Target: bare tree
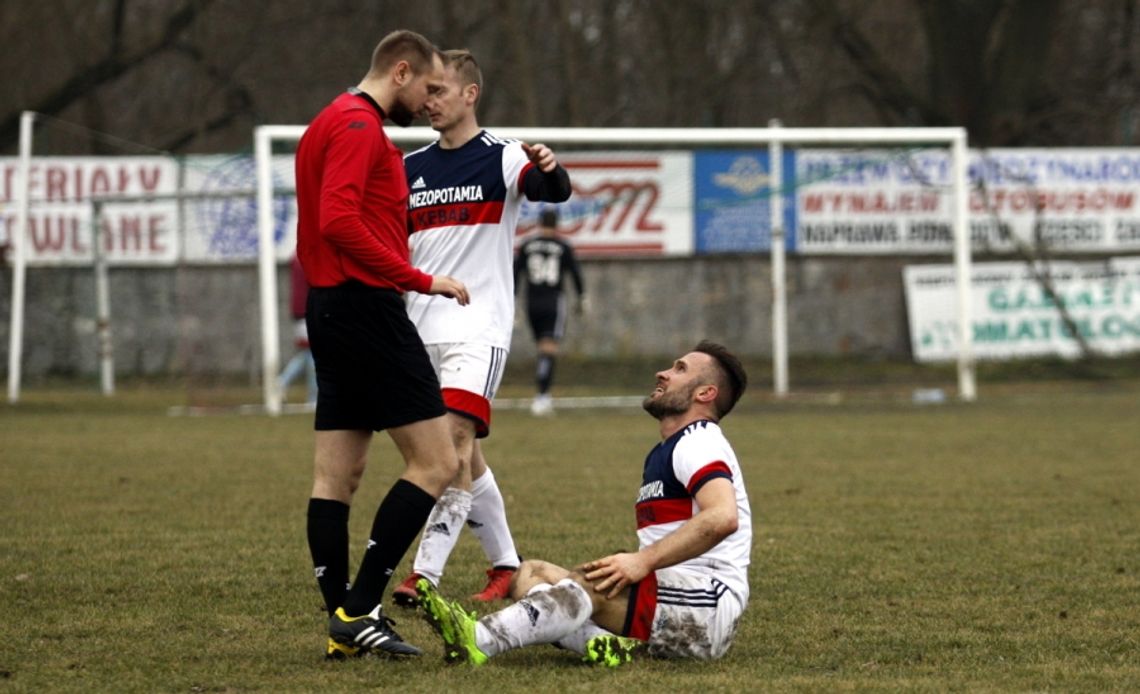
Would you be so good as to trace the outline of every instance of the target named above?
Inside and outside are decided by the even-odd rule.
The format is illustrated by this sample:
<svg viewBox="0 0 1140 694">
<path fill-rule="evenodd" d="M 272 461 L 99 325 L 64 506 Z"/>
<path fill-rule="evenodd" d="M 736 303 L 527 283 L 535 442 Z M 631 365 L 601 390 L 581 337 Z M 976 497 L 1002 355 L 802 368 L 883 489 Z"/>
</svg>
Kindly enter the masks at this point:
<svg viewBox="0 0 1140 694">
<path fill-rule="evenodd" d="M 30 109 L 154 147 L 183 152 L 245 149 L 255 123 L 303 122 L 364 72 L 370 48 L 389 30 L 404 27 L 420 31 L 445 47 L 467 47 L 479 58 L 487 79 L 480 119 L 489 125 L 670 126 L 759 126 L 775 116 L 794 126 L 965 125 L 978 145 L 1108 145 L 1133 143 L 1140 127 L 1136 85 L 1138 0 L 954 0 L 675 0 L 666 6 L 654 0 L 557 0 L 545 4 L 512 0 L 423 0 L 417 3 L 285 0 L 268 3 L 229 0 L 10 0 L 0 4 L 0 70 L 12 77 L 0 95 L 0 147 L 13 148 L 20 110 Z"/>
</svg>

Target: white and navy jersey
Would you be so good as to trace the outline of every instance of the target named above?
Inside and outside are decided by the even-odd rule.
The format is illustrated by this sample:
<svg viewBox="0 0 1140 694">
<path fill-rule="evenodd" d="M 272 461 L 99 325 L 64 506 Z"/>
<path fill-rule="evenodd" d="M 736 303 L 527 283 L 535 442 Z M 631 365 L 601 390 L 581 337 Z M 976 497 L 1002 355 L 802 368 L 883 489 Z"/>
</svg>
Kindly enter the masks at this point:
<svg viewBox="0 0 1140 694">
<path fill-rule="evenodd" d="M 744 601 L 748 600 L 749 590 L 747 574 L 752 542 L 751 513 L 741 471 L 733 449 L 715 422 L 703 420 L 689 425 L 656 446 L 649 454 L 645 462 L 642 484 L 636 505 L 639 544 L 642 549 L 659 541 L 676 530 L 700 510 L 694 496 L 704 484 L 716 478 L 728 478 L 735 488 L 738 517 L 738 529 L 704 554 L 671 567 L 676 570 L 707 576 L 710 572 Z"/>
<path fill-rule="evenodd" d="M 405 156 L 405 165 L 409 186 L 409 241 L 412 265 L 427 274 L 452 276 L 467 285 L 471 300 L 466 307 L 449 298 L 416 293 L 406 294 L 408 313 L 425 344 L 454 343 L 478 343 L 509 349 L 514 319 L 513 243 L 523 196 L 523 176 L 532 165 L 518 141 L 500 139 L 484 131 L 457 149 L 442 149 L 437 142 Z"/>
</svg>

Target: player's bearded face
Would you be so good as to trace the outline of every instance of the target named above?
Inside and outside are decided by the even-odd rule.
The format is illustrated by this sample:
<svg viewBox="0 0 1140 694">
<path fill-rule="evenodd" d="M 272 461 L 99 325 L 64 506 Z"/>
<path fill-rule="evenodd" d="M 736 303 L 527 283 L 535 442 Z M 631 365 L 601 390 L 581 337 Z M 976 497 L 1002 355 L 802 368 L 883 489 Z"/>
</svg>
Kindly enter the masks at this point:
<svg viewBox="0 0 1140 694">
<path fill-rule="evenodd" d="M 668 383 L 659 383 L 660 392 L 656 390 L 647 397 L 642 403 L 643 409 L 656 419 L 661 419 L 667 416 L 682 414 L 688 410 L 693 400 L 693 396 L 698 385 L 695 381 L 671 388 Z"/>
<path fill-rule="evenodd" d="M 399 89 L 387 115 L 391 121 L 401 127 L 405 127 L 411 124 L 424 108 L 430 92 L 429 87 L 437 87 L 442 74 L 442 62 L 436 57 L 431 70 L 422 74 L 416 75 Z"/>
<path fill-rule="evenodd" d="M 390 108 L 390 112 L 386 114 L 391 121 L 401 127 L 405 127 L 411 124 L 415 120 L 416 113 L 405 104 L 398 96 Z"/>
</svg>

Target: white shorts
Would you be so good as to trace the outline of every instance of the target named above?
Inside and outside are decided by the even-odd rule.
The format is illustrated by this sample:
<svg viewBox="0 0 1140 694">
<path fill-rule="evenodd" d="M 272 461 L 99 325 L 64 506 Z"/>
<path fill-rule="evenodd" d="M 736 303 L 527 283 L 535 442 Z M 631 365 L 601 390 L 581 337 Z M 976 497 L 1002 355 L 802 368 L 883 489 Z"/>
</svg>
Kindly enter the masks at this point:
<svg viewBox="0 0 1140 694">
<path fill-rule="evenodd" d="M 639 583 L 626 634 L 648 641 L 648 652 L 655 657 L 713 659 L 722 657 L 731 645 L 745 606 L 744 602 L 722 582 L 710 575 L 698 575 L 668 568 L 659 570 Z"/>
<path fill-rule="evenodd" d="M 491 411 L 490 404 L 500 386 L 508 353 L 508 349 L 473 343 L 443 343 L 425 345 L 426 351 L 439 379 L 444 402 L 448 410 L 467 417 L 475 421 L 477 438 L 483 438 L 489 434 Z"/>
</svg>

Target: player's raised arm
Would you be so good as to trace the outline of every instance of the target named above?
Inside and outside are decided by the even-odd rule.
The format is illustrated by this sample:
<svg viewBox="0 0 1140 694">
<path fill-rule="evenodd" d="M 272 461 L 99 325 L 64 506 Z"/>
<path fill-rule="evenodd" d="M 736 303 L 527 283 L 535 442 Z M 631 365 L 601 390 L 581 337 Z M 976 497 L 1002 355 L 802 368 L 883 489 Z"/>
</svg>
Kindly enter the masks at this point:
<svg viewBox="0 0 1140 694">
<path fill-rule="evenodd" d="M 558 163 L 552 150 L 542 143 L 530 145 L 522 142 L 523 150 L 533 167 L 528 169 L 523 179 L 523 192 L 529 201 L 562 202 L 570 198 L 572 191 L 569 175 L 566 170 Z"/>
</svg>

